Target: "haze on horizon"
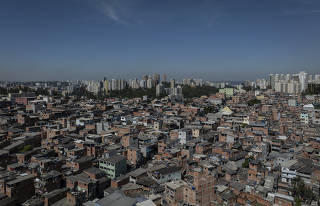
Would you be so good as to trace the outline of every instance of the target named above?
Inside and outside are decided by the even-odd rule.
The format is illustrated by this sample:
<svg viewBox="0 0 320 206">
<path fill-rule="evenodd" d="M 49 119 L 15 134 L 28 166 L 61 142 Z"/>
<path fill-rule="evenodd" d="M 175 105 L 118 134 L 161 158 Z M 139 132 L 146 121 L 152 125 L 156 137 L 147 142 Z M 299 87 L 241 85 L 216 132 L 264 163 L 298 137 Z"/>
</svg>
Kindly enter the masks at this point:
<svg viewBox="0 0 320 206">
<path fill-rule="evenodd" d="M 140 78 L 144 74 L 158 73 L 177 78 L 188 77 L 201 78 L 209 80 L 244 80 L 265 77 L 270 73 L 294 73 L 303 70 L 309 73 L 320 73 L 320 0 L 150 0 L 1 0 L 0 8 L 0 80 L 54 80 L 101 79 L 105 76 L 111 78 L 130 78 L 135 77 Z"/>
</svg>

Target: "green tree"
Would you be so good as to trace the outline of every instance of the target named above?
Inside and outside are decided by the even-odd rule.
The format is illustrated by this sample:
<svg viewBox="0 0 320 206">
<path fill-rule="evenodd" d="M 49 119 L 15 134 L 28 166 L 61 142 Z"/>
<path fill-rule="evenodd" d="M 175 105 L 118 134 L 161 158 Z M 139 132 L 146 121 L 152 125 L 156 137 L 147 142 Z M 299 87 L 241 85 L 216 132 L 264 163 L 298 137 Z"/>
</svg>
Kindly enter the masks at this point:
<svg viewBox="0 0 320 206">
<path fill-rule="evenodd" d="M 203 86 L 191 87 L 186 85 L 182 87 L 182 92 L 184 96 L 184 97 L 188 98 L 199 97 L 205 95 L 209 96 L 210 95 L 214 94 L 218 92 L 218 89 L 215 87 L 207 86 Z"/>
<path fill-rule="evenodd" d="M 297 206 L 301 206 L 302 201 L 301 200 L 299 197 L 295 197 L 294 200 L 294 205 Z"/>
<path fill-rule="evenodd" d="M 293 192 L 295 199 L 295 203 L 296 201 L 297 200 L 299 204 L 299 199 L 301 204 L 302 201 L 308 204 L 311 204 L 312 201 L 317 199 L 317 196 L 313 193 L 312 188 L 309 187 L 305 185 L 304 181 L 299 177 L 292 179 L 293 191 Z"/>
<path fill-rule="evenodd" d="M 309 84 L 308 84 L 307 88 L 304 93 L 305 94 L 309 95 L 313 95 L 320 94 L 320 84 L 311 83 Z"/>
<path fill-rule="evenodd" d="M 256 99 L 252 99 L 247 102 L 248 106 L 252 106 L 256 104 L 260 104 L 262 102 L 260 100 Z"/>
<path fill-rule="evenodd" d="M 254 157 L 250 156 L 251 157 L 245 158 L 245 160 L 242 165 L 243 168 L 249 168 L 249 164 L 251 160 L 254 160 Z"/>
<path fill-rule="evenodd" d="M 214 113 L 218 111 L 217 110 L 214 106 L 208 106 L 204 108 L 204 113 L 206 114 L 210 113 Z"/>
</svg>

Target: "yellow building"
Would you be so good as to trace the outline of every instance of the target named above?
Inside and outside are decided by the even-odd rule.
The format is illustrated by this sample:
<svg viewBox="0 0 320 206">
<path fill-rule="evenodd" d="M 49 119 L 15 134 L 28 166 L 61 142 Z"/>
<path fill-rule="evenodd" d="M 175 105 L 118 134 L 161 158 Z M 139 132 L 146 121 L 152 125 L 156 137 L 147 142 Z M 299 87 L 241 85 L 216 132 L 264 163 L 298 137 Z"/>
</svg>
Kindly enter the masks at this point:
<svg viewBox="0 0 320 206">
<path fill-rule="evenodd" d="M 105 95 L 108 95 L 109 91 L 109 81 L 108 80 L 104 80 L 103 85 L 103 89 L 105 93 Z"/>
</svg>

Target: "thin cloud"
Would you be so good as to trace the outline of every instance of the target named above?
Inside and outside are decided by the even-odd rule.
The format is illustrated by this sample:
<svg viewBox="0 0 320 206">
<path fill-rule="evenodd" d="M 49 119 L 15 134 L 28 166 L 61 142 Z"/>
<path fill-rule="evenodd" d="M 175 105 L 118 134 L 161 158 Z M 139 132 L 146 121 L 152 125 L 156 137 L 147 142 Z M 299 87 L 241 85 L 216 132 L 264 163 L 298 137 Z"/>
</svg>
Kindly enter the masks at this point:
<svg viewBox="0 0 320 206">
<path fill-rule="evenodd" d="M 169 9 L 166 15 L 161 14 L 162 12 L 163 6 L 158 6 L 162 3 L 159 3 L 155 6 L 151 6 L 153 3 L 148 0 L 87 0 L 97 11 L 111 20 L 117 23 L 129 26 L 132 25 L 141 25 L 147 22 L 152 21 L 173 21 L 177 20 L 181 21 L 177 14 Z M 199 20 L 199 25 L 204 25 L 207 27 L 212 27 L 220 22 L 217 21 L 223 16 L 226 16 L 223 7 L 216 5 L 216 1 L 208 0 L 210 1 L 203 1 L 203 3 L 192 9 L 197 13 L 199 11 L 195 11 L 201 9 L 200 13 L 194 15 L 201 15 L 196 18 Z M 192 12 L 183 19 L 183 23 L 189 20 L 192 21 L 193 17 L 192 11 L 187 11 Z M 145 9 L 148 5 L 150 7 L 149 9 Z M 180 9 L 184 9 L 183 4 Z M 187 10 L 190 7 L 185 6 Z M 142 7 L 144 10 L 141 10 Z"/>
<path fill-rule="evenodd" d="M 312 10 L 296 11 L 285 11 L 284 14 L 287 15 L 301 15 L 316 14 L 320 14 L 320 9 L 316 10 Z"/>
<path fill-rule="evenodd" d="M 308 6 L 313 5 L 319 5 L 319 0 L 282 0 L 289 3 L 295 3 L 303 5 L 310 5 Z"/>
<path fill-rule="evenodd" d="M 127 24 L 127 22 L 122 18 L 121 17 L 118 11 L 119 10 L 116 5 L 114 0 L 96 0 L 95 2 L 95 6 L 97 10 L 110 19 L 118 23 L 123 24 Z"/>
</svg>

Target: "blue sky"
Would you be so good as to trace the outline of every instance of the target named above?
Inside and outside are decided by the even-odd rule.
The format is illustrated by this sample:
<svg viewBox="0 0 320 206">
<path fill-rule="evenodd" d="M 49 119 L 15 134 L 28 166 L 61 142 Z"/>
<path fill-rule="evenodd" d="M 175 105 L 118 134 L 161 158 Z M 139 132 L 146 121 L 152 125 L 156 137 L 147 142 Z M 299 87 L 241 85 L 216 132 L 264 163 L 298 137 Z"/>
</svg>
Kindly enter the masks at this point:
<svg viewBox="0 0 320 206">
<path fill-rule="evenodd" d="M 170 77 L 195 77 L 210 80 L 243 80 L 264 77 L 269 73 L 291 73 L 304 70 L 310 73 L 320 73 L 320 0 L 315 0 L 0 0 L 0 80 L 48 80 L 101 79 L 105 76 L 111 78 L 116 77 L 140 77 L 144 74 L 165 73 Z"/>
</svg>

